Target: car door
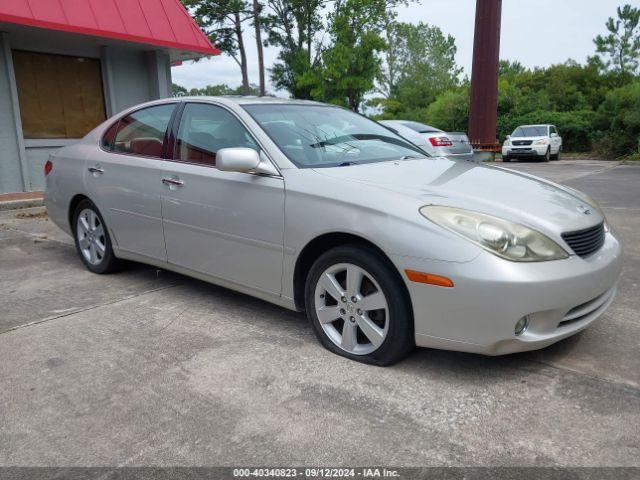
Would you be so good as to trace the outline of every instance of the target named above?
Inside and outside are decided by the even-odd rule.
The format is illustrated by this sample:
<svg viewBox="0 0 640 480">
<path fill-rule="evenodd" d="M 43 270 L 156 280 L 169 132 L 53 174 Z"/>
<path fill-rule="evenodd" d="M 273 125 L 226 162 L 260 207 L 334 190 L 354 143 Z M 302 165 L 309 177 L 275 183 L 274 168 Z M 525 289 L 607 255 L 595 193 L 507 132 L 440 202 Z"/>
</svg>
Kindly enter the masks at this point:
<svg viewBox="0 0 640 480">
<path fill-rule="evenodd" d="M 560 149 L 562 144 L 562 140 L 558 133 L 558 132 L 555 126 L 550 126 L 550 132 L 553 154 L 557 153 Z"/>
<path fill-rule="evenodd" d="M 161 208 L 161 174 L 158 168 L 165 146 L 166 131 L 176 105 L 174 102 L 144 108 L 125 115 L 110 127 L 102 140 L 102 148 L 87 163 L 88 170 L 85 177 L 89 195 L 102 214 L 109 229 L 114 245 L 118 251 L 150 258 L 156 260 L 167 261 L 163 234 Z"/>
<path fill-rule="evenodd" d="M 260 151 L 260 147 L 244 125 L 230 110 L 214 104 L 190 102 L 185 104 L 174 126 L 172 137 L 173 147 L 173 161 L 163 161 L 162 176 L 162 210 L 168 262 L 204 274 L 272 294 L 280 294 L 283 254 L 284 208 L 284 182 L 281 177 L 221 171 L 216 168 L 216 153 L 220 148 L 240 147 L 253 148 Z"/>
</svg>

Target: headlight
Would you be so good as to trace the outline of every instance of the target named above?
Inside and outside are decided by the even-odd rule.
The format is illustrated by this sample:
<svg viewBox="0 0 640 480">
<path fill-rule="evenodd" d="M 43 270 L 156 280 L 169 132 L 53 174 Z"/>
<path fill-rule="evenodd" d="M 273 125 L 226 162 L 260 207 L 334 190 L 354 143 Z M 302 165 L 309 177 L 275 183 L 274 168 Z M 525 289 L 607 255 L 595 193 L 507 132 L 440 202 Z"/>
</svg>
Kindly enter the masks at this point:
<svg viewBox="0 0 640 480">
<path fill-rule="evenodd" d="M 421 208 L 420 212 L 424 217 L 441 226 L 468 239 L 494 254 L 511 261 L 524 262 L 531 262 L 555 260 L 568 258 L 569 254 L 551 239 L 541 233 L 519 224 L 514 223 L 488 215 L 472 211 L 452 207 L 428 205 Z"/>
<path fill-rule="evenodd" d="M 549 143 L 548 139 L 542 139 L 534 142 L 535 145 L 547 145 Z"/>
</svg>

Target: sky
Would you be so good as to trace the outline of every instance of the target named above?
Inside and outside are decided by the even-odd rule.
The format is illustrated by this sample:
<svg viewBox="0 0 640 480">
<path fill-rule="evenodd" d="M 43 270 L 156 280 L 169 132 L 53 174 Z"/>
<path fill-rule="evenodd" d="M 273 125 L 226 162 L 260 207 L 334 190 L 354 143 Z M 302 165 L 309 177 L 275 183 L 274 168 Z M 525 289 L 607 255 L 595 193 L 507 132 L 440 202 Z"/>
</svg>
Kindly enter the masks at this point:
<svg viewBox="0 0 640 480">
<path fill-rule="evenodd" d="M 503 0 L 501 47 L 501 59 L 517 60 L 527 67 L 543 67 L 563 62 L 570 58 L 583 63 L 595 50 L 592 38 L 606 31 L 605 23 L 610 16 L 615 16 L 617 6 L 627 3 L 640 7 L 640 0 Z M 440 27 L 444 33 L 454 35 L 458 49 L 456 60 L 469 76 L 471 71 L 475 14 L 475 0 L 423 0 L 398 9 L 398 17 L 400 21 L 416 23 L 421 21 Z M 199 88 L 211 84 L 227 83 L 232 88 L 241 84 L 240 70 L 234 60 L 222 55 L 209 59 L 204 59 L 197 62 L 186 62 L 172 69 L 173 82 L 189 88 Z M 248 47 L 249 76 L 251 83 L 258 83 L 257 61 L 254 38 L 248 28 L 245 34 Z M 268 48 L 265 52 L 265 63 L 267 67 L 274 63 L 277 53 L 276 49 Z M 266 89 L 281 96 L 286 96 L 286 92 L 276 92 L 269 83 Z"/>
</svg>

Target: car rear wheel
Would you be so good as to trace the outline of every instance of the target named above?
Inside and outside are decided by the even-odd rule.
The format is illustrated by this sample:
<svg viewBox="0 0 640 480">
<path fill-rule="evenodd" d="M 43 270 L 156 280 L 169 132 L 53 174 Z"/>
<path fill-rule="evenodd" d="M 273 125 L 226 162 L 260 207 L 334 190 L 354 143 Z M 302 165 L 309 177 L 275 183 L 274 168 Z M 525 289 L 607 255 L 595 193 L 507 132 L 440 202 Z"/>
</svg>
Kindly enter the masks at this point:
<svg viewBox="0 0 640 480">
<path fill-rule="evenodd" d="M 86 267 L 91 271 L 95 273 L 103 274 L 111 272 L 117 269 L 119 262 L 113 252 L 111 242 L 106 225 L 97 207 L 90 200 L 84 200 L 79 203 L 74 212 L 72 225 L 76 249 L 80 258 Z"/>
<path fill-rule="evenodd" d="M 371 249 L 357 246 L 345 246 L 335 248 L 325 253 L 313 264 L 306 281 L 305 300 L 307 315 L 319 340 L 326 348 L 334 353 L 360 362 L 384 366 L 393 364 L 405 357 L 414 347 L 413 321 L 409 299 L 393 266 L 379 254 Z"/>
<path fill-rule="evenodd" d="M 559 148 L 557 153 L 555 155 L 551 156 L 551 160 L 557 161 L 560 160 L 561 152 L 561 148 Z"/>
</svg>

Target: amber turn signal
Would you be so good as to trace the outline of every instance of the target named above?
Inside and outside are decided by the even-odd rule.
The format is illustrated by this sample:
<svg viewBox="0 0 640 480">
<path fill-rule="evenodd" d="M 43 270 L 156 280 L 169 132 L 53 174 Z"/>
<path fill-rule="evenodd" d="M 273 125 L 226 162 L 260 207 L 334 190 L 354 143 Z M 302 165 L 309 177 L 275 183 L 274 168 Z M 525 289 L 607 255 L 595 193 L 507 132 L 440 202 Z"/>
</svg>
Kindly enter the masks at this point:
<svg viewBox="0 0 640 480">
<path fill-rule="evenodd" d="M 452 280 L 446 277 L 427 273 L 410 270 L 405 270 L 406 275 L 412 282 L 421 283 L 451 288 L 455 286 Z"/>
</svg>

